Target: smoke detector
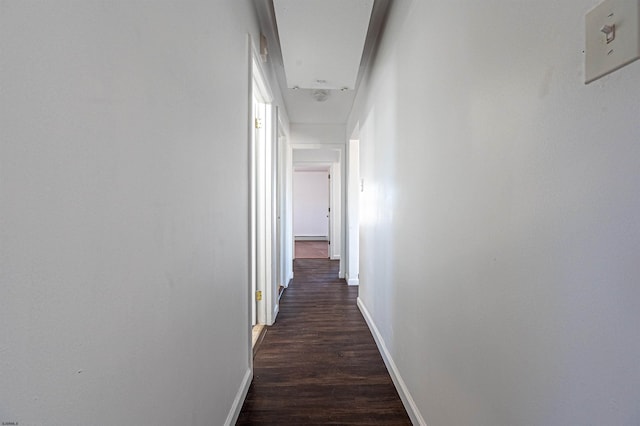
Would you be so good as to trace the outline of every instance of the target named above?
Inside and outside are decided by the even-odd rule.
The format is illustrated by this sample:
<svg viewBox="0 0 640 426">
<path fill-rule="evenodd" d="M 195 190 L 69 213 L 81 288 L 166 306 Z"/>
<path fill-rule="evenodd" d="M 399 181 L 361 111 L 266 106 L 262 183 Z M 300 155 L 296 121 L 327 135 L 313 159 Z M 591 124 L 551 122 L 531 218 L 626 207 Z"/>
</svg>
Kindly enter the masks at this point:
<svg viewBox="0 0 640 426">
<path fill-rule="evenodd" d="M 329 96 L 329 90 L 323 89 L 317 89 L 312 91 L 312 97 L 318 102 L 323 102 L 327 100 Z"/>
</svg>

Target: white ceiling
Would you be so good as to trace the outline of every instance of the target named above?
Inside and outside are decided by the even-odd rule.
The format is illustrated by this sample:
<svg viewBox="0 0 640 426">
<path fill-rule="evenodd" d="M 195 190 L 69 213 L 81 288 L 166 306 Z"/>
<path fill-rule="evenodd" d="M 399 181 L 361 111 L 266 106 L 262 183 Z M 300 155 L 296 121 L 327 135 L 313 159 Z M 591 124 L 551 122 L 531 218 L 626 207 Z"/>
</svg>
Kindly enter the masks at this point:
<svg viewBox="0 0 640 426">
<path fill-rule="evenodd" d="M 289 114 L 290 121 L 296 123 L 344 123 L 349 115 L 354 99 L 354 91 L 349 91 L 344 92 L 338 91 L 331 91 L 326 101 L 322 102 L 318 102 L 313 99 L 312 90 L 306 89 L 295 90 L 289 89 L 285 95 L 285 101 L 287 110 Z"/>
<path fill-rule="evenodd" d="M 336 124 L 346 123 L 353 104 L 358 83 L 368 58 L 372 53 L 385 17 L 390 0 L 254 0 L 260 26 L 268 41 L 268 60 L 278 79 L 290 123 Z M 318 102 L 313 97 L 313 90 L 324 87 L 330 93 L 326 101 Z M 345 91 L 338 90 L 344 87 L 350 87 Z M 316 81 L 326 79 L 326 84 Z M 298 85 L 299 89 L 288 88 Z"/>
<path fill-rule="evenodd" d="M 374 0 L 273 0 L 281 50 L 288 88 L 354 90 L 355 86 Z"/>
</svg>

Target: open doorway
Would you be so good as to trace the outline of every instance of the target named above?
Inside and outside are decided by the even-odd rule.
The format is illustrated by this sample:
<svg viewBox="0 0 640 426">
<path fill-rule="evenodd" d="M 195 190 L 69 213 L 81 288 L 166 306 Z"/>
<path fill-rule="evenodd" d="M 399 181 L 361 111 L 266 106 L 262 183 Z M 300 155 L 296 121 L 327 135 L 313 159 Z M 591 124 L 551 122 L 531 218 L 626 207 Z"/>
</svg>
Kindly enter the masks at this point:
<svg viewBox="0 0 640 426">
<path fill-rule="evenodd" d="M 295 247 L 294 255 L 296 259 L 303 258 L 329 258 L 330 230 L 330 190 L 330 166 L 306 166 L 295 168 L 293 176 L 293 224 Z"/>
<path fill-rule="evenodd" d="M 294 241 L 309 240 L 323 241 L 328 238 L 328 258 L 339 262 L 339 278 L 345 278 L 345 259 L 342 255 L 346 249 L 345 210 L 346 182 L 344 178 L 346 174 L 345 153 L 345 144 L 338 144 L 292 143 L 292 174 L 299 170 L 314 171 L 325 173 L 324 184 L 318 183 L 318 187 L 327 188 L 328 207 L 322 211 L 326 226 L 329 230 L 322 233 L 317 232 L 309 236 L 301 233 L 293 232 Z M 294 204 L 297 197 L 295 193 L 296 185 L 294 184 L 292 190 L 292 200 Z M 299 224 L 292 213 L 293 227 Z M 324 194 L 321 199 L 326 199 Z M 328 231 L 328 237 L 324 236 Z"/>
</svg>

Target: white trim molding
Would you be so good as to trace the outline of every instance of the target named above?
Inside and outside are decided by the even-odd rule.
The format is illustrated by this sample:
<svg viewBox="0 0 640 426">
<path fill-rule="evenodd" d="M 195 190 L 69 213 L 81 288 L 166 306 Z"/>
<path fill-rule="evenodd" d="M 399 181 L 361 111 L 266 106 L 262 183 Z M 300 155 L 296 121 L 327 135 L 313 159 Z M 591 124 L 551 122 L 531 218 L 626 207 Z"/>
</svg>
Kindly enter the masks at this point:
<svg viewBox="0 0 640 426">
<path fill-rule="evenodd" d="M 366 321 L 373 336 L 377 346 L 405 408 L 411 420 L 414 425 L 427 426 L 426 422 L 417 407 L 404 381 L 401 376 L 393 359 L 386 346 L 382 337 L 366 307 L 359 296 L 357 299 L 357 305 Z"/>
<path fill-rule="evenodd" d="M 224 424 L 226 426 L 232 426 L 236 424 L 238 418 L 250 386 L 252 381 L 253 375 L 252 370 L 250 367 L 246 372 L 239 389 L 235 397 L 232 405 Z"/>
<path fill-rule="evenodd" d="M 294 240 L 297 241 L 329 241 L 329 237 L 327 236 L 310 236 L 296 235 L 298 236 L 294 236 Z"/>
<path fill-rule="evenodd" d="M 359 284 L 359 279 L 357 278 L 352 278 L 347 274 L 345 274 L 345 278 L 349 286 L 358 286 Z"/>
</svg>

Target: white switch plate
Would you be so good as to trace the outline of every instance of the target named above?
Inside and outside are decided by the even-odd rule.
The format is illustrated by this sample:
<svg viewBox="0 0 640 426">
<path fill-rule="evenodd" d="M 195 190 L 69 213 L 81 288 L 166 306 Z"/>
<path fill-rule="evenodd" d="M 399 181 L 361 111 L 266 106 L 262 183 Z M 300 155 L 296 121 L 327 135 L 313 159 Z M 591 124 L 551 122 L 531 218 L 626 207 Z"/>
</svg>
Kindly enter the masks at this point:
<svg viewBox="0 0 640 426">
<path fill-rule="evenodd" d="M 587 13 L 585 18 L 586 26 L 585 71 L 585 85 L 630 63 L 640 58 L 640 0 L 605 0 Z M 601 29 L 606 25 L 615 26 L 614 39 L 607 44 L 607 36 Z"/>
</svg>

